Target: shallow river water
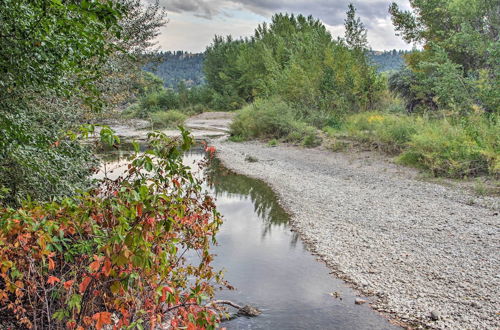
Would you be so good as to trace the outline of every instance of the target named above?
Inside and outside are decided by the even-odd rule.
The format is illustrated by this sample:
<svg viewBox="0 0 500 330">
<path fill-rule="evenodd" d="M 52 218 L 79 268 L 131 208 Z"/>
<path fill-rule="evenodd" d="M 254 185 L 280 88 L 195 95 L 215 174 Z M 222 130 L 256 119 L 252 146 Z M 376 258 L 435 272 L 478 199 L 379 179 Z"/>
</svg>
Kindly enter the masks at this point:
<svg viewBox="0 0 500 330">
<path fill-rule="evenodd" d="M 260 316 L 252 318 L 240 317 L 223 323 L 222 326 L 231 329 L 397 329 L 384 318 L 375 312 L 367 305 L 355 305 L 354 301 L 357 296 L 345 283 L 329 274 L 329 269 L 308 252 L 297 234 L 291 231 L 288 224 L 289 216 L 280 206 L 273 191 L 263 182 L 228 171 L 215 158 L 210 170 L 212 184 L 206 188 L 216 197 L 216 205 L 225 220 L 217 237 L 218 245 L 214 247 L 213 252 L 216 256 L 214 261 L 215 269 L 225 269 L 225 278 L 236 290 L 218 292 L 217 299 L 229 299 L 241 305 L 250 305 L 258 308 L 263 312 Z M 201 151 L 186 155 L 185 164 L 193 164 L 202 157 Z M 107 154 L 106 159 L 118 162 L 119 154 Z M 340 295 L 339 299 L 332 296 L 335 291 Z"/>
</svg>

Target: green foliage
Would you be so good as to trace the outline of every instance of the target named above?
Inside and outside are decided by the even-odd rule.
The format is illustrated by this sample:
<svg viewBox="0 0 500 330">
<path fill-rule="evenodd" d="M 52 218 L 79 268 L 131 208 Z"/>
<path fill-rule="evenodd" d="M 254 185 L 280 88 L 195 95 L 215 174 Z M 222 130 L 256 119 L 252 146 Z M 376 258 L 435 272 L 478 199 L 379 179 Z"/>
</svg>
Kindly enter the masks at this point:
<svg viewBox="0 0 500 330">
<path fill-rule="evenodd" d="M 321 139 L 318 137 L 317 130 L 309 125 L 296 119 L 296 111 L 284 102 L 278 99 L 262 100 L 258 99 L 252 104 L 247 106 L 238 112 L 231 126 L 231 135 L 239 140 L 245 140 L 258 138 L 263 139 L 278 139 L 286 142 L 301 143 L 308 147 L 313 147 L 321 144 Z"/>
<path fill-rule="evenodd" d="M 157 112 L 162 112 L 176 110 L 180 111 L 187 115 L 198 114 L 208 110 L 208 108 L 213 102 L 213 91 L 206 86 L 196 86 L 188 89 L 186 85 L 182 82 L 178 85 L 177 90 L 168 89 L 155 85 L 154 89 L 147 89 L 145 93 L 139 98 L 137 102 L 131 105 L 123 113 L 127 117 L 148 119 Z M 153 76 L 156 82 L 160 79 L 149 72 L 148 76 Z"/>
<path fill-rule="evenodd" d="M 348 136 L 371 144 L 384 151 L 401 154 L 398 159 L 401 163 L 429 170 L 436 176 L 455 177 L 475 176 L 487 174 L 497 177 L 500 173 L 500 127 L 498 118 L 487 119 L 483 116 L 474 116 L 458 118 L 438 119 L 429 119 L 419 116 L 396 115 L 383 113 L 364 113 L 347 117 L 343 129 L 339 131 Z"/>
<path fill-rule="evenodd" d="M 104 1 L 84 1 L 80 4 L 73 2 L 49 1 L 5 0 L 0 7 L 0 30 L 2 34 L 0 40 L 0 71 L 2 75 L 0 83 L 0 100 L 13 97 L 25 88 L 32 88 L 36 90 L 54 90 L 60 94 L 69 95 L 84 90 L 93 90 L 92 81 L 86 77 L 100 74 L 99 68 L 114 49 L 114 44 L 109 42 L 106 36 L 110 33 L 119 37 L 121 29 L 118 22 L 125 10 L 118 2 Z M 93 101 L 90 94 L 88 101 Z"/>
<path fill-rule="evenodd" d="M 348 6 L 347 17 L 344 24 L 345 30 L 345 41 L 348 47 L 352 49 L 364 50 L 368 48 L 367 31 L 364 25 L 361 21 L 359 17 L 356 17 L 356 10 L 353 4 L 351 2 Z"/>
<path fill-rule="evenodd" d="M 114 324 L 118 328 L 143 328 L 142 324 L 153 329 L 168 315 L 172 328 L 191 328 L 198 327 L 213 329 L 217 326 L 218 316 L 203 304 L 214 295 L 214 285 L 223 285 L 220 273 L 214 271 L 211 265 L 213 257 L 209 252 L 210 245 L 215 243 L 215 235 L 221 223 L 221 219 L 211 198 L 202 193 L 201 183 L 182 162 L 182 153 L 188 150 L 194 141 L 183 129 L 181 138 L 173 140 L 159 133 L 151 133 L 149 137 L 150 148 L 143 153 L 132 155 L 126 172 L 114 181 L 104 177 L 94 189 L 80 195 L 49 203 L 35 203 L 27 201 L 18 209 L 2 208 L 0 214 L 0 282 L 0 303 L 3 319 L 10 318 L 11 323 L 23 328 L 103 328 Z M 200 257 L 187 259 L 182 257 L 190 253 Z M 104 130 L 103 136 L 113 136 L 109 130 Z"/>
<path fill-rule="evenodd" d="M 258 26 L 252 39 L 236 40 L 229 38 L 216 37 L 206 52 L 205 69 L 207 83 L 216 93 L 214 100 L 217 109 L 234 109 L 257 98 L 278 97 L 296 108 L 301 109 L 303 118 L 320 127 L 327 121 L 339 113 L 357 111 L 375 107 L 385 82 L 377 76 L 376 71 L 366 58 L 364 52 L 357 49 L 350 50 L 343 42 L 334 41 L 324 25 L 318 20 L 311 17 L 276 14 L 269 25 L 265 23 Z"/>
<path fill-rule="evenodd" d="M 268 141 L 268 146 L 273 147 L 277 146 L 279 143 L 280 142 L 276 139 L 272 139 Z"/>
<path fill-rule="evenodd" d="M 408 153 L 401 156 L 402 163 L 417 158 L 424 167 L 432 171 L 435 175 L 439 175 L 455 177 L 474 176 L 485 174 L 496 176 L 500 175 L 500 126 L 497 117 L 494 121 L 479 117 L 471 117 L 456 123 L 444 120 L 428 125 L 412 139 Z"/>
<path fill-rule="evenodd" d="M 183 124 L 187 118 L 186 114 L 176 110 L 168 110 L 170 111 L 155 112 L 150 114 L 150 118 L 153 129 L 166 128 L 175 128 Z"/>
<path fill-rule="evenodd" d="M 137 90 L 137 96 L 142 97 L 149 94 L 159 92 L 163 89 L 163 82 L 161 78 L 149 72 L 142 72 L 141 76 L 133 82 L 134 84 L 133 88 Z"/>
<path fill-rule="evenodd" d="M 0 7 L 0 104 L 0 185 L 10 189 L 3 202 L 14 205 L 27 196 L 39 200 L 49 200 L 53 198 L 70 195 L 88 186 L 89 178 L 96 161 L 89 148 L 68 137 L 66 131 L 75 129 L 83 122 L 89 122 L 97 109 L 103 110 L 104 105 L 123 104 L 131 90 L 131 86 L 138 62 L 136 54 L 149 46 L 148 42 L 162 22 L 162 17 L 154 3 L 144 9 L 138 0 L 108 1 L 16 1 L 6 0 Z"/>
<path fill-rule="evenodd" d="M 238 58 L 241 50 L 245 45 L 244 41 L 238 40 L 234 40 L 229 36 L 225 38 L 216 35 L 212 45 L 207 48 L 205 52 L 204 71 L 208 86 L 217 92 L 214 98 L 214 108 L 218 110 L 234 110 L 240 108 L 245 101 L 244 97 L 238 89 L 240 82 L 244 79 L 240 78 L 243 74 L 238 67 Z"/>
<path fill-rule="evenodd" d="M 419 117 L 412 117 L 401 115 L 396 115 L 382 114 L 374 112 L 368 112 L 347 117 L 345 126 L 350 136 L 372 143 L 375 143 L 380 149 L 391 152 L 395 152 L 403 150 L 412 137 L 423 125 Z"/>
<path fill-rule="evenodd" d="M 469 113 L 478 108 L 490 113 L 498 113 L 500 101 L 500 64 L 498 57 L 500 46 L 498 35 L 500 24 L 499 14 L 500 4 L 494 0 L 425 1 L 415 0 L 410 2 L 413 11 L 401 11 L 395 3 L 391 5 L 390 10 L 396 30 L 400 32 L 407 41 L 424 43 L 423 51 L 407 55 L 406 60 L 415 78 L 410 85 L 411 92 L 418 98 L 432 98 L 437 108 L 463 114 Z M 412 103 L 419 102 L 414 98 L 408 101 L 410 109 Z"/>
</svg>

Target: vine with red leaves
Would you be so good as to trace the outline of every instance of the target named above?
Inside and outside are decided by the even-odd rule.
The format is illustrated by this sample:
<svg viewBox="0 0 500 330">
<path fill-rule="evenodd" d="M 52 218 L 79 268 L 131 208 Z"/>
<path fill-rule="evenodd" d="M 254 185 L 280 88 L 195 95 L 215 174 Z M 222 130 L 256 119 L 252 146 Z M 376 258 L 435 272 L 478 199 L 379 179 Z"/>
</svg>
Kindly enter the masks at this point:
<svg viewBox="0 0 500 330">
<path fill-rule="evenodd" d="M 211 197 L 202 193 L 201 183 L 182 162 L 182 154 L 190 148 L 193 142 L 187 131 L 182 130 L 182 136 L 176 140 L 159 133 L 151 133 L 149 137 L 150 149 L 142 153 L 136 148 L 125 173 L 116 180 L 103 179 L 96 188 L 79 196 L 45 204 L 28 201 L 19 209 L 6 208 L 0 209 L 0 309 L 5 322 L 22 327 L 41 329 L 80 329 L 92 327 L 99 329 L 109 325 L 116 329 L 125 328 L 152 328 L 166 322 L 174 328 L 213 329 L 218 325 L 219 317 L 216 310 L 206 304 L 214 295 L 215 285 L 225 285 L 220 272 L 216 272 L 211 265 L 210 245 L 214 243 L 221 220 Z"/>
</svg>

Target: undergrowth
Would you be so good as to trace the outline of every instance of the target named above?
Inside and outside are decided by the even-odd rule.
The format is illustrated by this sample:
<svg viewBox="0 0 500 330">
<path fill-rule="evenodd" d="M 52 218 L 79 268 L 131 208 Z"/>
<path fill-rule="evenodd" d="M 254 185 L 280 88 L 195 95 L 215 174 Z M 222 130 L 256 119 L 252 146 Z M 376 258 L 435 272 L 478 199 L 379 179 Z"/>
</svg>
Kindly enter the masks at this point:
<svg viewBox="0 0 500 330">
<path fill-rule="evenodd" d="M 298 143 L 308 147 L 314 147 L 321 144 L 321 138 L 318 136 L 317 129 L 302 121 L 298 120 L 294 110 L 286 103 L 278 99 L 271 99 L 269 100 L 258 100 L 239 111 L 231 125 L 231 131 L 232 139 L 238 141 L 254 139 L 273 140 L 278 140 L 283 142 Z"/>
<path fill-rule="evenodd" d="M 422 116 L 401 115 L 378 112 L 368 112 L 347 116 L 341 128 L 334 129 L 326 128 L 327 133 L 334 136 L 343 136 L 355 139 L 387 152 L 398 155 L 397 161 L 402 164 L 429 170 L 433 175 L 454 178 L 472 177 L 482 175 L 489 175 L 498 177 L 500 173 L 500 121 L 496 118 L 488 118 L 484 116 L 474 116 L 458 118 L 449 118 L 433 119 Z"/>
</svg>

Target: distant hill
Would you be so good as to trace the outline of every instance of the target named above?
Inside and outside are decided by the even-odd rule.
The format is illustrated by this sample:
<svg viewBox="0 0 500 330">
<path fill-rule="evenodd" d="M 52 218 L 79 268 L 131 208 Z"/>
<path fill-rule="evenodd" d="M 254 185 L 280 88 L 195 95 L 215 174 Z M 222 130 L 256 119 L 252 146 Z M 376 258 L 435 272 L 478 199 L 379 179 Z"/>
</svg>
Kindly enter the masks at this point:
<svg viewBox="0 0 500 330">
<path fill-rule="evenodd" d="M 144 69 L 155 74 L 164 80 L 165 87 L 175 88 L 182 81 L 189 87 L 203 84 L 205 79 L 202 66 L 204 56 L 203 54 L 195 53 L 195 54 L 182 51 L 169 52 L 161 52 L 159 63 L 150 64 Z"/>
<path fill-rule="evenodd" d="M 398 70 L 405 65 L 404 62 L 403 55 L 411 51 L 395 50 L 391 51 L 369 51 L 368 57 L 370 58 L 374 65 L 378 67 L 378 72 L 394 71 Z"/>
<path fill-rule="evenodd" d="M 205 82 L 203 67 L 204 53 L 192 53 L 181 51 L 169 52 L 161 52 L 159 63 L 151 64 L 144 69 L 155 74 L 164 80 L 165 87 L 174 88 L 182 81 L 189 87 L 200 85 Z M 374 65 L 378 66 L 378 71 L 381 72 L 396 70 L 404 66 L 404 60 L 402 56 L 409 51 L 394 50 L 392 51 L 369 51 L 368 55 Z"/>
</svg>

